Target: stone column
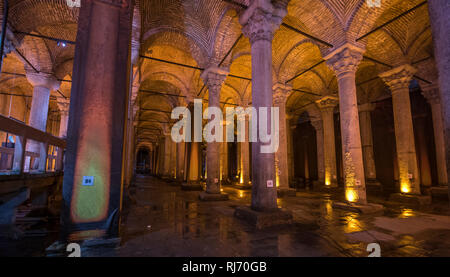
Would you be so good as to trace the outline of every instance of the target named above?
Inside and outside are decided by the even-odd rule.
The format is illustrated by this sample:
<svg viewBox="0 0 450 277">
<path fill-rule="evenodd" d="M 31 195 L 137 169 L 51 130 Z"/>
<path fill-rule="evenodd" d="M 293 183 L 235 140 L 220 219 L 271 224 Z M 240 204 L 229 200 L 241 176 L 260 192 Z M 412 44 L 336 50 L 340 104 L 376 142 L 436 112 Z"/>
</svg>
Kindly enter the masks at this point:
<svg viewBox="0 0 450 277">
<path fill-rule="evenodd" d="M 324 133 L 323 124 L 322 120 L 316 120 L 311 122 L 312 126 L 315 128 L 316 134 L 317 155 L 317 159 L 318 181 L 318 185 L 324 185 L 325 183 L 325 168 L 324 164 L 325 160 L 324 155 Z M 334 136 L 334 131 L 333 133 L 333 138 Z"/>
<path fill-rule="evenodd" d="M 57 104 L 60 111 L 60 120 L 59 137 L 64 138 L 68 137 L 67 136 L 68 119 L 69 115 L 69 111 L 70 99 L 61 99 L 59 100 L 58 100 Z"/>
<path fill-rule="evenodd" d="M 185 142 L 180 142 L 176 144 L 177 150 L 177 171 L 176 169 L 177 174 L 176 179 L 177 177 L 177 181 L 181 182 L 184 181 L 184 177 L 185 159 Z"/>
<path fill-rule="evenodd" d="M 126 101 L 129 88 L 129 49 L 131 33 L 131 21 L 133 6 L 131 0 L 85 0 L 79 10 L 77 39 L 74 62 L 65 169 L 63 188 L 63 206 L 61 216 L 64 234 L 87 230 L 86 236 L 100 236 L 105 232 L 112 236 L 118 235 L 118 226 L 121 207 L 122 189 L 122 171 L 124 131 L 126 116 Z M 82 232 L 77 235 L 84 236 Z"/>
<path fill-rule="evenodd" d="M 416 71 L 411 65 L 403 65 L 383 73 L 380 76 L 384 82 L 388 85 L 392 94 L 394 121 L 396 142 L 397 156 L 399 172 L 400 189 L 402 193 L 420 194 L 420 179 L 417 161 L 412 118 L 409 91 L 409 87 L 412 77 Z"/>
<path fill-rule="evenodd" d="M 324 184 L 328 187 L 337 187 L 337 171 L 335 143 L 334 116 L 334 110 L 338 103 L 338 98 L 331 96 L 327 96 L 315 102 L 321 111 L 322 118 L 323 130 L 323 136 L 318 138 L 323 140 L 323 148 L 324 170 Z M 316 126 L 319 128 L 321 126 Z"/>
<path fill-rule="evenodd" d="M 366 204 L 366 194 L 364 168 L 363 159 L 357 102 L 355 76 L 358 65 L 362 58 L 363 50 L 347 43 L 335 50 L 325 57 L 326 62 L 334 71 L 338 80 L 339 92 L 339 98 L 340 118 L 342 145 L 344 179 L 345 177 L 346 199 L 350 202 L 355 202 L 361 204 Z"/>
<path fill-rule="evenodd" d="M 443 119 L 443 125 L 446 157 L 447 177 L 450 177 L 450 66 L 450 37 L 448 33 L 450 26 L 450 2 L 446 0 L 428 0 L 429 13 L 432 30 L 434 46 L 435 58 L 439 75 L 439 88 Z M 448 186 L 448 193 L 450 199 L 450 186 Z"/>
<path fill-rule="evenodd" d="M 365 174 L 366 178 L 366 185 L 375 185 L 380 186 L 381 184 L 377 181 L 376 176 L 376 170 L 374 157 L 373 146 L 373 140 L 371 120 L 371 113 L 375 108 L 376 105 L 371 103 L 366 103 L 358 106 L 359 112 L 360 124 L 361 134 L 361 138 L 363 153 Z"/>
<path fill-rule="evenodd" d="M 169 133 L 165 133 L 164 136 L 164 156 L 163 161 L 164 163 L 163 176 L 167 178 L 170 178 L 171 168 L 170 170 L 171 162 L 171 157 L 172 143 L 171 134 Z"/>
<path fill-rule="evenodd" d="M 190 143 L 189 164 L 188 163 L 189 167 L 188 181 L 192 183 L 196 183 L 200 180 L 199 169 L 199 162 L 200 164 L 199 157 L 199 148 L 200 146 L 198 142 L 192 142 Z"/>
<path fill-rule="evenodd" d="M 226 138 L 226 134 L 227 124 L 226 120 L 224 120 L 223 125 L 223 142 L 221 145 L 221 180 L 225 182 L 227 181 L 228 177 L 228 144 Z"/>
<path fill-rule="evenodd" d="M 220 149 L 222 142 L 212 141 L 214 142 L 207 142 L 206 155 L 207 172 L 206 185 L 206 194 L 200 194 L 201 199 L 205 199 L 209 197 L 207 194 L 212 194 L 221 195 L 220 184 Z M 217 67 L 210 67 L 202 73 L 201 77 L 208 88 L 208 93 L 209 97 L 208 102 L 208 108 L 220 108 L 220 92 L 223 84 L 228 74 L 228 71 Z M 212 118 L 207 122 L 210 122 L 217 119 Z M 223 120 L 222 118 L 219 124 L 222 124 Z M 214 130 L 214 133 L 218 132 L 220 130 Z"/>
<path fill-rule="evenodd" d="M 287 134 L 288 152 L 288 166 L 289 174 L 288 172 L 289 179 L 289 183 L 293 183 L 294 177 L 295 179 L 294 160 L 294 155 L 293 136 L 293 131 L 296 127 L 295 125 L 291 127 L 290 120 L 292 115 L 287 115 L 289 119 L 287 121 L 287 127 L 286 125 L 287 130 Z"/>
<path fill-rule="evenodd" d="M 448 178 L 446 164 L 447 162 L 445 156 L 445 142 L 441 103 L 439 92 L 439 89 L 437 85 L 431 85 L 422 87 L 422 93 L 429 103 L 431 107 L 434 134 L 435 144 L 436 160 L 438 180 L 438 186 L 446 186 L 448 183 Z"/>
<path fill-rule="evenodd" d="M 288 192 L 288 191 L 296 193 L 289 188 L 288 153 L 287 132 L 288 133 L 286 121 L 286 101 L 293 87 L 278 83 L 273 86 L 274 95 L 273 93 L 273 102 L 274 106 L 279 108 L 279 145 L 278 150 L 275 154 L 275 163 L 276 183 L 280 196 Z"/>
<path fill-rule="evenodd" d="M 49 104 L 50 92 L 58 89 L 60 85 L 60 82 L 56 80 L 56 78 L 51 75 L 44 73 L 27 73 L 27 78 L 33 87 L 33 94 L 31 108 L 29 118 L 29 124 L 30 126 L 45 132 L 47 123 L 48 111 Z"/>
<path fill-rule="evenodd" d="M 244 35 L 250 39 L 251 46 L 252 66 L 252 106 L 257 110 L 258 120 L 257 125 L 259 131 L 261 127 L 259 120 L 260 114 L 259 109 L 266 107 L 270 112 L 273 101 L 272 94 L 272 47 L 273 33 L 280 27 L 282 20 L 287 13 L 286 8 L 276 7 L 268 0 L 260 0 L 258 1 L 253 1 L 243 14 L 241 15 L 240 22 L 243 27 L 242 31 Z M 274 153 L 262 153 L 261 149 L 264 144 L 258 138 L 257 142 L 252 142 L 252 200 L 251 207 L 255 210 L 277 210 L 277 194 L 275 182 Z M 271 117 L 269 112 L 267 124 L 267 130 L 271 130 Z"/>
<path fill-rule="evenodd" d="M 240 185 L 244 186 L 249 186 L 250 184 L 250 152 L 249 148 L 250 144 L 249 139 L 249 118 L 245 116 L 245 141 L 243 142 L 239 142 L 239 149 L 240 153 L 239 154 L 240 176 L 239 181 Z M 240 105 L 244 108 L 246 108 L 249 106 L 245 105 Z"/>
<path fill-rule="evenodd" d="M 176 179 L 178 173 L 177 172 L 177 157 L 178 159 L 177 150 L 177 145 L 171 138 L 170 143 L 171 148 L 170 157 L 170 178 L 172 179 Z"/>
</svg>

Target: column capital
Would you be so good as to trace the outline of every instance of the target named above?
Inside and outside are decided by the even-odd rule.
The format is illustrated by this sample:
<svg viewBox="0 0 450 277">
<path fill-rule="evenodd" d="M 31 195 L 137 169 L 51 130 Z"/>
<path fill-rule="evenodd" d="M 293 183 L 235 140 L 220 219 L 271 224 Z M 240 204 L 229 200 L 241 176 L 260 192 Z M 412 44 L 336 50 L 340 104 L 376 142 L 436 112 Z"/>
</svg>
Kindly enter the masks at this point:
<svg viewBox="0 0 450 277">
<path fill-rule="evenodd" d="M 292 86 L 281 83 L 276 83 L 273 87 L 273 102 L 276 106 L 280 106 L 284 104 L 285 104 L 286 100 L 289 96 L 292 91 Z"/>
<path fill-rule="evenodd" d="M 205 84 L 208 88 L 209 89 L 209 93 L 216 93 L 220 92 L 220 90 L 226 78 L 229 73 L 229 71 L 223 68 L 220 68 L 215 66 L 211 66 L 204 70 L 200 77 L 202 78 Z"/>
<path fill-rule="evenodd" d="M 368 102 L 370 103 L 366 103 L 359 105 L 358 106 L 358 111 L 361 112 L 370 112 L 374 110 L 375 110 L 376 106 L 377 105 L 372 103 Z"/>
<path fill-rule="evenodd" d="M 248 8 L 244 12 L 241 16 L 239 20 L 240 24 L 243 26 L 242 31 L 245 36 L 249 38 L 251 43 L 254 43 L 256 41 L 263 40 L 272 41 L 274 32 L 278 29 L 283 19 L 287 13 L 287 9 L 280 7 L 276 7 L 272 4 L 270 0 L 253 0 Z"/>
<path fill-rule="evenodd" d="M 337 97 L 332 96 L 328 95 L 316 101 L 316 103 L 320 110 L 328 109 L 332 109 L 338 105 L 339 101 Z"/>
<path fill-rule="evenodd" d="M 57 101 L 57 105 L 60 111 L 61 116 L 68 116 L 70 103 L 70 99 L 61 99 Z"/>
<path fill-rule="evenodd" d="M 50 91 L 54 91 L 60 88 L 61 82 L 56 79 L 53 75 L 47 73 L 43 73 L 27 72 L 26 76 L 29 83 L 34 87 L 43 87 L 49 89 Z"/>
<path fill-rule="evenodd" d="M 430 104 L 438 104 L 440 103 L 440 99 L 439 88 L 437 84 L 430 84 L 432 85 L 427 85 L 422 87 L 422 91 L 421 93 L 426 99 Z"/>
<path fill-rule="evenodd" d="M 324 58 L 328 66 L 334 71 L 338 78 L 345 75 L 345 74 L 352 73 L 352 74 L 356 73 L 358 66 L 363 57 L 365 50 L 350 43 L 347 43 L 339 47 L 334 50 L 326 56 Z"/>
<path fill-rule="evenodd" d="M 385 84 L 389 86 L 391 93 L 399 89 L 403 89 L 408 88 L 413 76 L 417 70 L 409 64 L 405 64 L 400 66 L 399 66 L 383 73 L 379 74 L 379 76 Z"/>
<path fill-rule="evenodd" d="M 315 121 L 311 121 L 311 125 L 315 128 L 316 131 L 320 131 L 323 130 L 323 124 L 322 120 L 313 120 Z"/>
</svg>

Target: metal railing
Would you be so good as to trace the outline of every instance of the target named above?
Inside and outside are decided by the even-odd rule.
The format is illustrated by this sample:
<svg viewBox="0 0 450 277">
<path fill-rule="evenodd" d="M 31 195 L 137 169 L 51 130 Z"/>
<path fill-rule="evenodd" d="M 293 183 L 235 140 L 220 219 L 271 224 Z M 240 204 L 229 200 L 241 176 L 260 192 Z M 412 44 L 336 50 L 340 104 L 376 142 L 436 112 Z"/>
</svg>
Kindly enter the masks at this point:
<svg viewBox="0 0 450 277">
<path fill-rule="evenodd" d="M 54 172 L 63 171 L 63 165 L 64 151 L 66 144 L 65 140 L 52 135 L 29 126 L 23 123 L 7 117 L 0 115 L 0 132 L 7 133 L 7 140 L 10 136 L 13 142 L 4 142 L 0 148 L 0 175 L 19 175 L 24 173 L 37 174 L 48 172 Z"/>
</svg>

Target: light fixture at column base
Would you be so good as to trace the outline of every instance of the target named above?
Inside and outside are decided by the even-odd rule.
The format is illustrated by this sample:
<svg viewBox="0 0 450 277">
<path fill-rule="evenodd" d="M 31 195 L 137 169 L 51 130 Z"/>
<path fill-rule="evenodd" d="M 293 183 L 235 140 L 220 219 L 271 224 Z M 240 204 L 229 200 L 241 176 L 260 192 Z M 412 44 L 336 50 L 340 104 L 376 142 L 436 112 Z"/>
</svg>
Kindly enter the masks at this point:
<svg viewBox="0 0 450 277">
<path fill-rule="evenodd" d="M 383 212 L 384 208 L 383 206 L 379 204 L 375 204 L 371 203 L 363 204 L 347 202 L 334 202 L 333 200 L 332 206 L 333 208 L 345 210 L 364 214 L 368 214 L 379 213 Z"/>
<path fill-rule="evenodd" d="M 201 192 L 199 195 L 199 199 L 203 201 L 225 201 L 229 199 L 228 194 L 222 193 L 213 193 Z"/>
<path fill-rule="evenodd" d="M 251 225 L 257 229 L 261 229 L 275 226 L 288 225 L 293 223 L 293 219 L 292 212 L 287 210 L 282 209 L 278 209 L 271 211 L 256 211 L 252 209 L 248 206 L 240 206 L 235 209 L 234 216 L 237 218 L 242 220 Z"/>
<path fill-rule="evenodd" d="M 419 206 L 430 205 L 431 203 L 431 197 L 429 196 L 412 194 L 398 193 L 394 193 L 396 194 L 391 194 L 389 198 L 389 201 L 395 202 L 412 205 L 415 206 Z"/>
</svg>

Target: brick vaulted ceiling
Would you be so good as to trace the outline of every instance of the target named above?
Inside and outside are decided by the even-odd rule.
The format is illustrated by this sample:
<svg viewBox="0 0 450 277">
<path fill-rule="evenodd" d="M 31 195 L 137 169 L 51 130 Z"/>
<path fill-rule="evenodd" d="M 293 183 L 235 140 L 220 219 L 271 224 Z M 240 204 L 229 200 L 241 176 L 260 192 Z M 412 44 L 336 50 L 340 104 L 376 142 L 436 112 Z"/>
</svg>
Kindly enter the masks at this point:
<svg viewBox="0 0 450 277">
<path fill-rule="evenodd" d="M 250 0 L 225 1 L 221 0 L 136 0 L 134 40 L 139 43 L 139 54 L 202 68 L 219 64 L 241 34 L 241 27 L 238 21 L 244 5 L 249 5 Z M 10 0 L 9 28 L 14 34 L 16 48 L 27 60 L 14 51 L 7 55 L 2 71 L 23 74 L 30 69 L 29 61 L 38 71 L 51 73 L 61 79 L 70 80 L 75 46 L 59 47 L 55 41 L 24 35 L 16 32 L 33 33 L 72 41 L 76 40 L 77 23 L 79 9 L 67 7 L 66 0 Z M 382 0 L 382 8 L 371 8 L 362 0 L 275 0 L 276 4 L 287 5 L 288 13 L 283 22 L 337 47 L 348 41 L 354 41 L 371 30 L 419 4 L 424 0 Z M 152 60 L 140 59 L 135 71 L 134 85 L 143 90 L 167 93 L 171 96 L 140 92 L 137 100 L 142 110 L 141 117 L 149 121 L 141 125 L 151 131 L 143 135 L 153 137 L 162 132 L 164 128 L 158 122 L 169 122 L 169 114 L 150 110 L 169 110 L 183 102 L 184 97 L 200 95 L 207 100 L 207 92 L 201 79 L 199 70 L 167 64 Z M 393 66 L 406 62 L 413 63 L 425 75 L 421 78 L 432 80 L 436 78 L 432 54 L 432 41 L 427 4 L 358 42 L 362 46 L 366 48 L 366 56 Z M 273 82 L 284 82 L 323 60 L 323 56 L 330 51 L 330 47 L 282 26 L 275 34 L 273 42 Z M 294 88 L 312 93 L 293 92 L 287 101 L 287 110 L 299 113 L 320 96 L 338 93 L 335 75 L 323 62 L 291 82 Z M 373 101 L 386 95 L 386 88 L 376 76 L 389 68 L 370 59 L 364 59 L 357 72 L 358 102 Z M 248 38 L 242 37 L 221 65 L 230 68 L 230 74 L 251 78 L 250 44 Z M 244 79 L 228 77 L 222 90 L 221 99 L 223 103 L 238 104 L 242 101 L 251 101 L 251 81 Z M 23 76 L 1 74 L 0 79 L 0 90 L 32 96 L 32 87 Z M 70 95 L 70 82 L 64 82 L 60 90 L 66 96 Z M 53 92 L 53 96 L 60 97 L 60 92 Z"/>
</svg>

